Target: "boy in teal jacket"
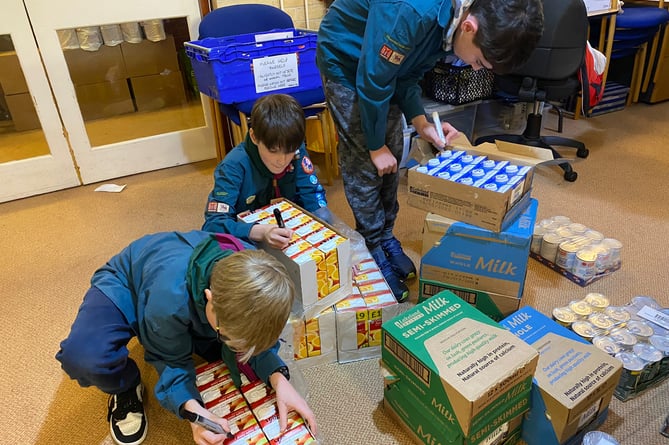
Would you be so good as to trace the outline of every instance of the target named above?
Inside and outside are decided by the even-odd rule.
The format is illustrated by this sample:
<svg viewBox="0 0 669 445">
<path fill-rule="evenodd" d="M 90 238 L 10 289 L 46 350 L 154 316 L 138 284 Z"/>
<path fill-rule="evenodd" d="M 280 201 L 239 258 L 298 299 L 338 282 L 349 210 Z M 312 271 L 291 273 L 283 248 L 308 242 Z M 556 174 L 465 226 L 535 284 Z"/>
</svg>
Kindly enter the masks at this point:
<svg viewBox="0 0 669 445">
<path fill-rule="evenodd" d="M 244 142 L 234 148 L 219 164 L 214 173 L 214 187 L 208 197 L 203 230 L 231 234 L 245 241 L 256 242 L 264 241 L 270 246 L 281 249 L 287 245 L 292 235 L 291 230 L 273 225 L 252 224 L 237 221 L 237 215 L 245 211 L 252 211 L 267 205 L 275 198 L 284 197 L 312 213 L 327 206 L 324 189 L 318 180 L 304 144 L 305 134 L 305 119 L 303 109 L 292 96 L 281 94 L 273 94 L 259 98 L 254 105 L 251 115 L 251 127 Z"/>
<path fill-rule="evenodd" d="M 336 0 L 330 7 L 321 23 L 318 35 L 317 62 L 325 81 L 326 100 L 335 122 L 339 136 L 338 152 L 345 193 L 356 220 L 356 229 L 362 236 L 398 300 L 406 298 L 409 291 L 403 281 L 414 276 L 417 270 L 393 234 L 394 225 L 399 207 L 397 196 L 399 181 L 398 166 L 403 153 L 402 113 L 422 138 L 442 149 L 458 132 L 447 122 L 442 123 L 445 140 L 440 140 L 434 126 L 427 121 L 422 103 L 419 83 L 425 72 L 434 66 L 437 60 L 453 53 L 475 69 L 491 68 L 498 72 L 509 71 L 526 61 L 543 32 L 543 17 L 541 0 Z"/>
<path fill-rule="evenodd" d="M 288 410 L 294 410 L 301 414 L 313 429 L 316 425 L 312 411 L 290 383 L 286 366 L 278 356 L 278 338 L 289 316 L 295 293 L 292 281 L 283 265 L 266 252 L 250 249 L 232 236 L 194 231 L 157 233 L 137 239 L 95 272 L 69 335 L 62 343 L 56 356 L 65 372 L 83 387 L 95 386 L 109 395 L 108 417 L 112 437 L 117 444 L 140 444 L 146 436 L 147 424 L 143 404 L 143 387 L 137 365 L 128 355 L 127 343 L 136 336 L 145 350 L 144 358 L 159 372 L 154 393 L 161 406 L 182 418 L 190 411 L 213 420 L 229 432 L 227 421 L 206 410 L 196 385 L 193 352 L 210 361 L 224 358 L 238 387 L 241 381 L 238 363 L 248 363 L 257 377 L 270 385 L 276 392 L 281 429 L 285 429 Z M 198 425 L 191 423 L 195 443 L 215 443 L 224 439 Z"/>
</svg>

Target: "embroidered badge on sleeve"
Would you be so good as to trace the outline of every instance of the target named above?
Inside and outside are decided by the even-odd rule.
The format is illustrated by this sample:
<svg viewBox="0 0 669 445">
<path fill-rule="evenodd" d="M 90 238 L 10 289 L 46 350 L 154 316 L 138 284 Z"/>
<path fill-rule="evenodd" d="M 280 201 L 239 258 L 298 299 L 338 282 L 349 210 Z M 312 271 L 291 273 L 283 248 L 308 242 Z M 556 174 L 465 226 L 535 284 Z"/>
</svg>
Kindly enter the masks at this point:
<svg viewBox="0 0 669 445">
<path fill-rule="evenodd" d="M 210 201 L 208 204 L 207 208 L 208 212 L 221 213 L 227 213 L 230 209 L 228 204 L 223 203 L 214 201 Z"/>
<path fill-rule="evenodd" d="M 387 45 L 385 43 L 381 48 L 379 54 L 381 57 L 396 65 L 401 64 L 405 57 L 405 55 L 394 50 Z"/>
</svg>

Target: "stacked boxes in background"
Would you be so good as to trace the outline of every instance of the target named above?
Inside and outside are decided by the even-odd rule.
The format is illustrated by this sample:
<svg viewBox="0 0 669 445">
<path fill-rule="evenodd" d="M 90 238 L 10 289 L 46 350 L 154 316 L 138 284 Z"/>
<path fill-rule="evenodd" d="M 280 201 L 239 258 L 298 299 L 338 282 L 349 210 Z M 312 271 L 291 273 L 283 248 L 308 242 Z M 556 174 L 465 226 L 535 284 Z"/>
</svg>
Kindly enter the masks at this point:
<svg viewBox="0 0 669 445">
<path fill-rule="evenodd" d="M 250 380 L 242 373 L 242 385 L 240 389 L 235 387 L 229 374 L 229 370 L 221 360 L 213 363 L 206 363 L 196 367 L 196 383 L 206 407 L 213 413 L 228 420 L 234 437 L 224 441 L 226 445 L 266 444 L 273 445 L 300 445 L 315 444 L 316 440 L 307 427 L 304 420 L 295 412 L 289 412 L 287 429 L 282 435 L 280 432 L 275 392 L 259 379 Z"/>
<path fill-rule="evenodd" d="M 0 53 L 0 65 L 3 67 L 0 70 L 0 94 L 4 103 L 11 117 L 16 131 L 24 131 L 40 128 L 40 123 L 17 55 L 15 51 L 4 51 Z"/>
<path fill-rule="evenodd" d="M 280 200 L 255 211 L 242 213 L 237 217 L 242 221 L 249 223 L 276 224 L 273 212 L 275 208 L 280 211 L 286 226 L 294 231 L 294 238 L 286 248 L 282 250 L 266 247 L 266 251 L 273 255 L 285 265 L 297 288 L 297 298 L 294 313 L 303 314 L 308 319 L 314 317 L 323 310 L 331 306 L 351 293 L 351 266 L 350 241 L 341 235 L 329 225 L 287 200 Z"/>
<path fill-rule="evenodd" d="M 419 302 L 445 289 L 453 292 L 495 320 L 499 320 L 519 308 L 524 287 L 534 224 L 536 218 L 538 203 L 535 199 L 530 199 L 530 205 L 503 231 L 497 232 L 456 221 L 430 213 L 426 217 L 423 233 L 423 255 L 420 273 Z"/>
<path fill-rule="evenodd" d="M 387 370 L 384 394 L 384 405 L 410 429 L 415 439 L 424 444 L 447 443 L 452 444 L 515 443 L 518 439 L 522 415 L 528 410 L 532 379 L 539 357 L 535 350 L 501 327 L 487 316 L 450 292 L 444 291 L 383 324 L 382 364 Z"/>
<path fill-rule="evenodd" d="M 602 424 L 606 418 L 608 406 L 621 375 L 622 366 L 620 362 L 534 309 L 525 306 L 499 323 L 527 343 L 537 349 L 540 358 L 532 387 L 530 410 L 523 425 L 522 436 L 528 445 L 575 445 L 580 444 L 584 434 Z"/>
</svg>

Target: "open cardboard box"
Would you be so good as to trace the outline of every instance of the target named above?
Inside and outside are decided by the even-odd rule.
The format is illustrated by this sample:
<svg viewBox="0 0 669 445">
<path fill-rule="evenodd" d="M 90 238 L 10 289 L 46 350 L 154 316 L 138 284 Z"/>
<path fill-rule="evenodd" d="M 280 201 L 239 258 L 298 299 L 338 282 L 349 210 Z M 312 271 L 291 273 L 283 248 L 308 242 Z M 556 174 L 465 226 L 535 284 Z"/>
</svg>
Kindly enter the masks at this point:
<svg viewBox="0 0 669 445">
<path fill-rule="evenodd" d="M 456 443 L 478 443 L 498 427 L 499 418 L 506 422 L 528 410 L 532 378 L 538 361 L 538 352 L 466 302 L 447 290 L 421 303 L 383 324 L 382 362 L 395 379 L 392 390 L 414 398 L 451 426 L 450 433 L 453 440 L 457 438 L 466 439 Z"/>
<path fill-rule="evenodd" d="M 509 226 L 513 221 L 529 204 L 534 168 L 528 172 L 523 183 L 514 189 L 502 193 L 446 180 L 416 171 L 417 165 L 408 170 L 408 205 L 497 232 Z M 541 163 L 555 162 L 550 152 L 544 149 L 500 141 L 472 146 L 465 136 L 461 136 L 453 142 L 453 149 L 462 150 L 474 155 L 483 155 L 495 160 L 505 160 L 520 166 L 535 166 Z M 422 165 L 430 158 L 434 156 L 434 149 L 431 144 L 419 138 L 414 138 L 411 156 Z"/>
<path fill-rule="evenodd" d="M 501 321 L 501 325 L 539 351 L 539 361 L 532 386 L 531 405 L 523 430 L 523 439 L 530 445 L 557 445 L 564 444 L 585 429 L 604 421 L 605 413 L 622 373 L 622 363 L 561 325 L 531 307 L 523 307 L 518 311 Z"/>
</svg>

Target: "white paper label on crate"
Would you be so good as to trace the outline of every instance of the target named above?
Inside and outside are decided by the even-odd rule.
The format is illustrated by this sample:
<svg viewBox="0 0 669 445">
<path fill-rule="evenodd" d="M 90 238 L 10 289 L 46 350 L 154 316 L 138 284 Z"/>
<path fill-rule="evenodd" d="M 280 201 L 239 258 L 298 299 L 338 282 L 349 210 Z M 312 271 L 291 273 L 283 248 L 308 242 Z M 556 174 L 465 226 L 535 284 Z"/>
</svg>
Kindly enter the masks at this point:
<svg viewBox="0 0 669 445">
<path fill-rule="evenodd" d="M 294 37 L 294 33 L 291 31 L 284 31 L 282 32 L 274 32 L 270 33 L 258 34 L 254 36 L 256 43 L 260 43 L 270 41 L 272 40 L 289 39 Z"/>
<path fill-rule="evenodd" d="M 600 399 L 592 405 L 587 409 L 580 415 L 579 420 L 578 427 L 579 429 L 588 423 L 595 418 L 599 410 L 600 404 L 603 399 Z"/>
<path fill-rule="evenodd" d="M 663 313 L 652 308 L 648 306 L 645 306 L 638 311 L 638 316 L 639 316 L 666 329 L 669 329 L 669 315 Z"/>
<path fill-rule="evenodd" d="M 297 63 L 297 53 L 294 53 L 253 59 L 253 71 L 256 90 L 257 94 L 299 86 L 299 79 Z"/>
</svg>

